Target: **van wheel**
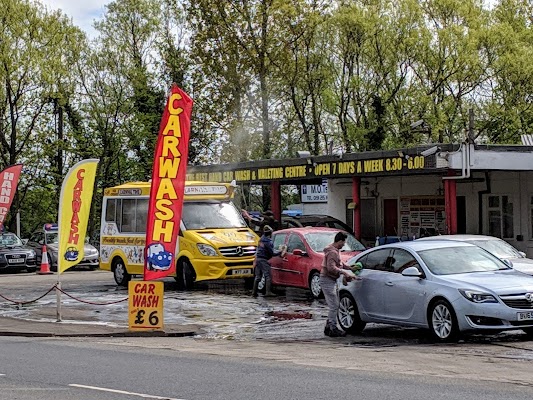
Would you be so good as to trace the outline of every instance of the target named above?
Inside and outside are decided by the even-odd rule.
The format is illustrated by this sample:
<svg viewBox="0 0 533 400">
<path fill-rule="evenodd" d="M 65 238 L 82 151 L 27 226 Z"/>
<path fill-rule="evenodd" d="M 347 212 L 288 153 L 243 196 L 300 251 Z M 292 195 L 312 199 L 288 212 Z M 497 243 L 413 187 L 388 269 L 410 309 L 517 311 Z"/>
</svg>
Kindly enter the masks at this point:
<svg viewBox="0 0 533 400">
<path fill-rule="evenodd" d="M 195 278 L 195 274 L 194 269 L 188 259 L 180 259 L 178 262 L 176 274 L 176 280 L 178 284 L 178 289 L 187 291 L 193 289 Z"/>
<path fill-rule="evenodd" d="M 118 258 L 113 261 L 112 268 L 113 273 L 115 281 L 117 285 L 126 287 L 131 279 L 131 275 L 128 273 L 124 263 L 121 258 Z"/>
<path fill-rule="evenodd" d="M 319 272 L 315 271 L 310 275 L 309 280 L 309 288 L 314 298 L 317 299 L 323 297 L 323 294 L 321 289 L 320 280 L 320 276 Z"/>
</svg>

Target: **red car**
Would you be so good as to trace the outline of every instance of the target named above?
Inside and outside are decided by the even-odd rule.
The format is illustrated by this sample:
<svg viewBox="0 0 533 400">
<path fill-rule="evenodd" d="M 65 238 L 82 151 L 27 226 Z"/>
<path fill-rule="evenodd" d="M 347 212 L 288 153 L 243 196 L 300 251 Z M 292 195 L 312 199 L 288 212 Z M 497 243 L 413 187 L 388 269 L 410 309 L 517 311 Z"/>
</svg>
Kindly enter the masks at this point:
<svg viewBox="0 0 533 400">
<path fill-rule="evenodd" d="M 323 259 L 323 249 L 334 242 L 334 238 L 339 229 L 320 227 L 305 227 L 301 228 L 292 228 L 276 231 L 271 235 L 275 249 L 279 249 L 281 245 L 287 245 L 287 251 L 284 257 L 276 256 L 270 260 L 272 267 L 272 285 L 299 287 L 309 289 L 314 297 L 318 298 L 322 295 L 319 276 Z M 341 250 L 341 259 L 345 261 L 366 249 L 353 235 L 347 233 L 348 237 L 344 246 Z"/>
</svg>

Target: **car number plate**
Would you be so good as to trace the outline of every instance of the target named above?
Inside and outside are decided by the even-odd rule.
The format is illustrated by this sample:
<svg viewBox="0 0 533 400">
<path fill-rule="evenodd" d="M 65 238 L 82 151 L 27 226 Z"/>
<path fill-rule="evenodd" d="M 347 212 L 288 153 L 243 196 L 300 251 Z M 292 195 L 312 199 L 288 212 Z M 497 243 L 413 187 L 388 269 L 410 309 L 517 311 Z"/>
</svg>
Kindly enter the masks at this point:
<svg viewBox="0 0 533 400">
<path fill-rule="evenodd" d="M 251 269 L 234 269 L 236 270 L 232 270 L 232 275 L 243 275 L 252 274 Z"/>
<path fill-rule="evenodd" d="M 18 258 L 16 259 L 9 259 L 8 262 L 12 264 L 21 263 L 25 262 L 23 258 Z"/>
<path fill-rule="evenodd" d="M 533 320 L 533 311 L 529 312 L 521 312 L 517 313 L 517 315 L 518 321 L 531 320 Z"/>
</svg>

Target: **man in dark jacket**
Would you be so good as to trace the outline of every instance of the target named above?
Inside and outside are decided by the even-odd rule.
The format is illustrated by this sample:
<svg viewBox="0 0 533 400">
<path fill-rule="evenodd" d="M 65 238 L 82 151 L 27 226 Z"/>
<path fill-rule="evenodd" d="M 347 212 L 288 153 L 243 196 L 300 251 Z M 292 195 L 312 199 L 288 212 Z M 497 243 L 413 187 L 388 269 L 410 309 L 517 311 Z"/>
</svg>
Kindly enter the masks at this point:
<svg viewBox="0 0 533 400">
<path fill-rule="evenodd" d="M 273 230 L 268 224 L 263 227 L 263 234 L 259 242 L 256 253 L 255 268 L 255 276 L 252 294 L 253 297 L 257 297 L 258 286 L 262 276 L 265 276 L 265 285 L 266 289 L 265 296 L 270 297 L 275 295 L 271 290 L 271 266 L 269 260 L 274 256 L 280 255 L 283 256 L 285 252 L 285 249 L 279 250 L 274 250 L 273 243 L 271 238 Z"/>
</svg>

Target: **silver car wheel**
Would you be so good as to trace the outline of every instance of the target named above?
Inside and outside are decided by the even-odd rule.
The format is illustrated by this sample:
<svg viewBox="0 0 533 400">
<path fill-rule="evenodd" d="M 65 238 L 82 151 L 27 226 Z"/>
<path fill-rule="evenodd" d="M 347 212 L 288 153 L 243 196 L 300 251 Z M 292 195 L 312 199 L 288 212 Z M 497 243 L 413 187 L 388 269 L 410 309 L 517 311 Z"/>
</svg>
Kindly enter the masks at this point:
<svg viewBox="0 0 533 400">
<path fill-rule="evenodd" d="M 354 306 L 350 298 L 346 296 L 341 298 L 339 304 L 338 315 L 338 319 L 340 323 L 342 328 L 350 329 L 354 324 L 355 315 L 355 311 Z"/>
<path fill-rule="evenodd" d="M 438 304 L 434 309 L 432 315 L 432 325 L 434 332 L 437 337 L 441 339 L 445 339 L 449 337 L 452 331 L 453 327 L 453 320 L 452 315 L 450 311 L 446 305 L 442 304 Z"/>
<path fill-rule="evenodd" d="M 312 294 L 314 298 L 319 298 L 321 295 L 320 275 L 316 272 L 312 275 L 310 282 L 310 289 Z"/>
</svg>

